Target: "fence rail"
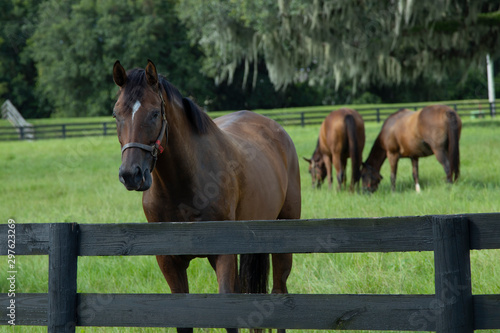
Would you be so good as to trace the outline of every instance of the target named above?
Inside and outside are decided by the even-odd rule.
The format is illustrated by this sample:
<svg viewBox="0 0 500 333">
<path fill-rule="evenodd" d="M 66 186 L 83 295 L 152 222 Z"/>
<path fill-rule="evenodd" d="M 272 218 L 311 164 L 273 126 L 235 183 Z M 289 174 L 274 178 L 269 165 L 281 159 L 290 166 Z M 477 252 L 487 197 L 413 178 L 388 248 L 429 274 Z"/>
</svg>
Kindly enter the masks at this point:
<svg viewBox="0 0 500 333">
<path fill-rule="evenodd" d="M 50 332 L 75 332 L 75 326 L 162 327 L 209 327 L 316 329 L 405 330 L 463 333 L 481 329 L 500 329 L 500 295 L 472 295 L 469 250 L 500 249 L 500 213 L 439 216 L 398 217 L 384 218 L 216 222 L 128 224 L 82 224 L 60 223 L 16 225 L 16 255 L 49 255 L 49 290 L 47 294 L 30 294 L 16 293 L 15 300 L 16 325 L 37 325 L 48 326 Z M 433 251 L 435 268 L 435 295 L 326 295 L 192 294 L 96 294 L 76 293 L 77 256 L 155 255 L 160 254 L 288 253 L 392 252 L 395 251 Z M 8 294 L 0 294 L 0 325 L 8 325 L 9 305 L 12 299 Z M 8 255 L 7 236 L 0 238 L 0 255 Z M 9 225 L 0 225 L 0 234 L 7 235 Z"/>
<path fill-rule="evenodd" d="M 44 125 L 34 125 L 30 127 L 18 127 L 0 126 L 0 141 L 26 140 L 55 139 L 60 139 L 91 136 L 99 136 L 116 135 L 116 122 L 83 122 L 81 123 L 68 123 Z"/>
<path fill-rule="evenodd" d="M 111 121 L 109 122 L 93 122 L 71 123 L 44 125 L 36 125 L 28 127 L 20 127 L 0 126 L 0 141 L 66 138 L 89 136 L 104 136 L 116 134 L 116 123 Z M 333 105 L 332 108 L 327 110 L 305 109 L 298 111 L 270 111 L 261 113 L 285 126 L 301 126 L 321 124 L 324 119 L 335 107 Z M 463 117 L 483 118 L 487 116 L 494 117 L 496 113 L 494 103 L 482 102 L 484 103 L 456 103 L 448 105 L 453 108 Z M 366 122 L 381 122 L 390 115 L 401 108 L 403 106 L 389 106 L 385 107 L 373 107 L 357 108 Z M 417 105 L 413 106 L 404 106 L 407 108 L 417 110 L 423 107 L 423 105 Z"/>
</svg>

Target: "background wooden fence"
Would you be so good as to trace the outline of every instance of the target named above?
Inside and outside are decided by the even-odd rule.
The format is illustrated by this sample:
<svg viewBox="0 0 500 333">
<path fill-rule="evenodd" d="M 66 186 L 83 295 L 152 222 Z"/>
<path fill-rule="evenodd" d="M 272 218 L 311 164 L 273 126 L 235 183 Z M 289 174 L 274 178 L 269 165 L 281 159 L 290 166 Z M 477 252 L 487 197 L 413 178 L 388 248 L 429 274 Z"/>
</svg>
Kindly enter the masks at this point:
<svg viewBox="0 0 500 333">
<path fill-rule="evenodd" d="M 116 124 L 113 120 L 108 122 L 92 122 L 68 123 L 45 125 L 35 125 L 31 127 L 22 127 L 0 126 L 0 141 L 33 139 L 33 131 L 34 133 L 34 139 L 42 139 L 65 138 L 88 136 L 116 135 Z M 337 107 L 333 106 L 331 108 L 318 110 L 317 108 L 302 108 L 296 111 L 290 111 L 272 110 L 261 113 L 270 118 L 275 120 L 283 125 L 291 126 L 292 125 L 301 126 L 321 124 L 325 117 Z M 494 104 L 485 103 L 459 103 L 449 104 L 449 106 L 455 109 L 461 117 L 467 117 L 480 118 L 488 116 L 493 117 L 495 114 Z M 375 106 L 355 109 L 360 112 L 366 122 L 372 121 L 381 122 L 391 114 L 403 107 L 401 106 L 394 106 L 380 107 Z M 426 105 L 406 106 L 406 108 L 417 110 Z M 223 112 L 209 113 L 214 117 L 224 114 Z"/>
<path fill-rule="evenodd" d="M 37 325 L 48 326 L 49 332 L 74 332 L 76 326 L 161 327 L 216 327 L 314 329 L 404 330 L 456 333 L 472 332 L 476 329 L 500 329 L 500 295 L 472 295 L 471 286 L 470 250 L 500 249 L 500 213 L 488 214 L 352 219 L 297 220 L 134 224 L 81 224 L 61 223 L 16 225 L 16 255 L 49 255 L 49 294 L 31 294 L 15 293 L 16 325 Z M 435 266 L 435 295 L 319 295 L 209 294 L 89 294 L 77 293 L 77 256 L 105 256 L 179 254 L 286 253 L 398 252 L 403 251 L 434 251 Z M 0 294 L 0 325 L 7 325 L 10 299 L 7 294 Z M 6 255 L 8 225 L 0 225 L 0 255 Z"/>
</svg>

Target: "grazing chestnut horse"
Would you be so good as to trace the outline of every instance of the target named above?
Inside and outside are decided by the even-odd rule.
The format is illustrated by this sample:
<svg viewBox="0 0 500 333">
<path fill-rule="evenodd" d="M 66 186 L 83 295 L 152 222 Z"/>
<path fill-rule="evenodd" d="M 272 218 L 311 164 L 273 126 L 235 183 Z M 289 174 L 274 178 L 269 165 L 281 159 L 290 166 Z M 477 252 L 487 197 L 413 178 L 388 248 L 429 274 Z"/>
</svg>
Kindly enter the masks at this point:
<svg viewBox="0 0 500 333">
<path fill-rule="evenodd" d="M 191 100 L 182 96 L 179 91 L 157 72 L 155 65 L 149 60 L 145 69 L 133 69 L 127 72 L 117 60 L 113 69 L 114 82 L 120 87 L 113 114 L 116 119 L 118 139 L 122 147 L 122 163 L 119 170 L 119 179 L 128 190 L 143 191 L 142 205 L 148 222 L 299 219 L 301 211 L 300 177 L 297 154 L 291 138 L 279 124 L 261 115 L 247 111 L 241 111 L 218 118 L 214 121 Z M 236 255 L 208 255 L 208 259 L 216 273 L 220 293 L 234 293 L 239 292 L 266 293 L 269 264 L 269 254 L 241 255 L 239 276 Z M 186 269 L 194 256 L 159 255 L 156 260 L 173 293 L 189 293 Z M 272 254 L 273 293 L 287 293 L 286 281 L 292 266 L 292 254 Z M 178 328 L 178 332 L 192 332 L 192 328 Z M 228 332 L 238 332 L 229 327 Z"/>
<path fill-rule="evenodd" d="M 365 131 L 363 119 L 357 111 L 351 109 L 343 108 L 332 112 L 326 117 L 321 126 L 317 145 L 311 159 L 304 158 L 309 164 L 309 171 L 311 174 L 313 187 L 320 187 L 326 177 L 330 188 L 332 187 L 332 163 L 336 170 L 336 175 L 339 191 L 343 186 L 346 187 L 346 178 L 345 171 L 348 157 L 351 157 L 352 172 L 350 190 L 353 191 L 355 185 L 359 182 L 362 159 L 362 154 L 365 143 Z"/>
<path fill-rule="evenodd" d="M 383 163 L 387 157 L 391 168 L 391 189 L 395 190 L 396 177 L 398 160 L 402 157 L 408 157 L 412 160 L 413 174 L 416 191 L 420 192 L 418 172 L 418 158 L 434 154 L 443 167 L 449 184 L 455 181 L 459 178 L 459 141 L 461 132 L 462 122 L 456 111 L 445 105 L 435 105 L 426 107 L 419 111 L 414 111 L 403 109 L 393 114 L 386 119 L 369 155 L 362 168 L 362 180 L 364 189 L 373 192 L 377 190 L 381 177 L 380 170 Z"/>
</svg>

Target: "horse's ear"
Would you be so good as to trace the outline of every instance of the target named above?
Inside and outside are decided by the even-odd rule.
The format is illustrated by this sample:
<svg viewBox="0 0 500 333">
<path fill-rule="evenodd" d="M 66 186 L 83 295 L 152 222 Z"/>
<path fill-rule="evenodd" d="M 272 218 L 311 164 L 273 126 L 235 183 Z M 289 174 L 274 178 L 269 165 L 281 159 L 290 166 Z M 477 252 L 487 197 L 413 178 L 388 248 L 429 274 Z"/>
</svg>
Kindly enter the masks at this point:
<svg viewBox="0 0 500 333">
<path fill-rule="evenodd" d="M 145 70 L 146 74 L 146 78 L 148 85 L 156 87 L 158 84 L 158 76 L 157 72 L 156 67 L 152 61 L 148 59 L 148 63 Z"/>
<path fill-rule="evenodd" d="M 312 160 L 305 157 L 303 157 L 304 160 L 310 164 L 312 163 Z"/>
<path fill-rule="evenodd" d="M 125 69 L 123 67 L 117 59 L 113 67 L 113 79 L 116 85 L 120 86 L 118 87 L 123 87 L 127 81 L 127 77 Z"/>
</svg>

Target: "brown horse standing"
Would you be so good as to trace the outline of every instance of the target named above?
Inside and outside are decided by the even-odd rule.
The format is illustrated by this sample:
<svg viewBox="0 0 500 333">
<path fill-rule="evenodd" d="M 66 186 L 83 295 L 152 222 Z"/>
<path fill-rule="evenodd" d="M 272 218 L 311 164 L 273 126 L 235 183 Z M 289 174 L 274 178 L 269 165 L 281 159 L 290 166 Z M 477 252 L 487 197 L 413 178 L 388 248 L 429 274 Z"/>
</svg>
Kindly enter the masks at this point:
<svg viewBox="0 0 500 333">
<path fill-rule="evenodd" d="M 336 170 L 336 176 L 339 189 L 346 186 L 346 181 L 345 170 L 348 158 L 351 157 L 352 173 L 350 188 L 353 192 L 355 184 L 359 183 L 363 149 L 365 144 L 365 131 L 363 119 L 357 111 L 351 109 L 343 108 L 332 112 L 326 117 L 321 126 L 317 145 L 311 159 L 304 158 L 309 164 L 309 172 L 311 173 L 313 186 L 320 187 L 326 176 L 330 189 L 332 186 L 332 163 Z"/>
<path fill-rule="evenodd" d="M 301 205 L 300 182 L 298 160 L 293 142 L 281 126 L 269 118 L 247 111 L 241 111 L 213 120 L 188 98 L 182 97 L 178 90 L 157 73 L 155 65 L 150 61 L 145 69 L 136 69 L 126 72 L 117 60 L 113 69 L 114 81 L 120 88 L 113 114 L 116 119 L 118 137 L 122 147 L 122 162 L 118 177 L 128 190 L 144 191 L 142 200 L 144 212 L 149 222 L 290 219 L 300 219 Z M 216 273 L 220 293 L 250 292 L 255 293 L 266 292 L 269 263 L 269 254 L 241 255 L 239 277 L 236 255 L 210 255 L 208 259 Z M 186 269 L 194 256 L 163 256 L 157 256 L 157 261 L 173 293 L 189 293 Z M 273 254 L 273 293 L 287 293 L 286 281 L 292 266 L 292 254 Z M 178 332 L 193 332 L 190 328 L 178 328 Z"/>
<path fill-rule="evenodd" d="M 371 192 L 376 190 L 381 179 L 380 168 L 387 157 L 391 168 L 391 189 L 395 190 L 396 177 L 398 160 L 402 157 L 411 158 L 416 191 L 420 192 L 418 172 L 418 158 L 434 154 L 443 167 L 449 183 L 456 181 L 459 176 L 459 141 L 461 132 L 462 122 L 456 111 L 444 105 L 435 105 L 426 107 L 419 111 L 414 111 L 403 109 L 393 114 L 386 119 L 366 161 L 363 166 L 362 171 L 363 188 Z"/>
</svg>

